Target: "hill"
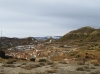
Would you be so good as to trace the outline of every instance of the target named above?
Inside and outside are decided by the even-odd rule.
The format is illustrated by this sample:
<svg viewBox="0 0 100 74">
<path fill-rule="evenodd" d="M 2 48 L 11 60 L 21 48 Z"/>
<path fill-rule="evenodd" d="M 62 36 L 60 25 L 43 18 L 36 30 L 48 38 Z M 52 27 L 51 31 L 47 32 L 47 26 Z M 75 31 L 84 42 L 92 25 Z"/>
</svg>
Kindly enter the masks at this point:
<svg viewBox="0 0 100 74">
<path fill-rule="evenodd" d="M 72 42 L 78 41 L 81 42 L 79 41 L 83 42 L 81 41 L 86 42 L 96 42 L 100 41 L 100 37 L 99 39 L 100 35 L 100 29 L 96 29 L 88 26 L 87 27 L 83 27 L 76 30 L 70 31 L 70 32 L 66 34 L 57 41 L 60 42 L 67 42 L 68 44 L 69 41 Z"/>
<path fill-rule="evenodd" d="M 36 39 L 32 37 L 22 38 L 13 38 L 5 37 L 1 37 L 0 40 L 0 48 L 5 48 L 3 49 L 8 48 L 20 45 L 27 45 L 32 44 L 37 42 L 37 40 Z"/>
</svg>

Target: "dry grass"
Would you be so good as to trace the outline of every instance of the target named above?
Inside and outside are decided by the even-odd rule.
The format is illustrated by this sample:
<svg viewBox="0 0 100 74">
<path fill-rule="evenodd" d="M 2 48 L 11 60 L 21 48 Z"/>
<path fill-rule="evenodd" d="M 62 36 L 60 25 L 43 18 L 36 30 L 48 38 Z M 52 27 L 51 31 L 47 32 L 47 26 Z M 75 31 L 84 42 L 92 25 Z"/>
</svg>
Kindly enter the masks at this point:
<svg viewBox="0 0 100 74">
<path fill-rule="evenodd" d="M 85 71 L 83 67 L 79 67 L 75 69 L 78 71 Z"/>
<path fill-rule="evenodd" d="M 4 59 L 0 57 L 0 63 L 5 62 L 5 59 Z"/>
<path fill-rule="evenodd" d="M 45 66 L 47 64 L 43 62 L 38 63 L 42 66 Z"/>
<path fill-rule="evenodd" d="M 46 72 L 35 72 L 37 73 L 33 73 L 36 74 L 49 74 Z"/>
<path fill-rule="evenodd" d="M 18 74 L 31 74 L 29 73 L 19 72 Z"/>
<path fill-rule="evenodd" d="M 14 59 L 9 59 L 11 60 L 8 60 L 7 59 L 6 64 L 12 64 L 17 61 Z"/>
<path fill-rule="evenodd" d="M 17 66 L 10 64 L 5 64 L 1 66 L 4 67 L 11 67 L 15 68 Z"/>
<path fill-rule="evenodd" d="M 27 69 L 25 70 L 30 70 L 34 68 L 41 67 L 41 65 L 39 64 L 31 64 L 27 65 L 21 68 Z"/>
<path fill-rule="evenodd" d="M 64 64 L 69 64 L 67 62 L 63 61 L 59 61 L 59 63 Z"/>
<path fill-rule="evenodd" d="M 39 62 L 47 62 L 47 60 L 45 59 L 39 59 Z"/>
<path fill-rule="evenodd" d="M 55 68 L 54 70 L 47 70 L 48 73 L 56 73 L 56 72 Z"/>
<path fill-rule="evenodd" d="M 100 74 L 100 72 L 98 71 L 94 71 L 96 72 L 92 72 L 89 74 Z"/>
<path fill-rule="evenodd" d="M 81 61 L 76 63 L 79 65 L 85 65 L 85 63 Z"/>
<path fill-rule="evenodd" d="M 100 66 L 100 64 L 96 63 L 94 63 L 94 66 Z"/>
<path fill-rule="evenodd" d="M 92 62 L 91 60 L 91 64 L 93 64 L 95 66 L 100 66 L 99 62 L 97 60 L 93 60 Z"/>
<path fill-rule="evenodd" d="M 51 62 L 47 62 L 47 65 L 53 65 L 55 63 Z"/>
</svg>

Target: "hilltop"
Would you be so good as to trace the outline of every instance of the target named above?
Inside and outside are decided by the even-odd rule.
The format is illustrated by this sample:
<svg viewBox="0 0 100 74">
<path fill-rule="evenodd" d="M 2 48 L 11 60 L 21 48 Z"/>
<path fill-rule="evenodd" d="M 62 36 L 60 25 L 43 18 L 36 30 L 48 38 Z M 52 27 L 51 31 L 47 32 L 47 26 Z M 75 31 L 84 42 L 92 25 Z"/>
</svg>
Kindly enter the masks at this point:
<svg viewBox="0 0 100 74">
<path fill-rule="evenodd" d="M 88 26 L 84 27 L 83 27 L 76 30 L 71 31 L 63 36 L 63 37 L 58 40 L 58 42 L 66 42 L 73 41 L 71 42 L 79 41 L 83 42 L 81 41 L 86 42 L 96 42 L 100 41 L 100 37 L 99 39 L 100 35 L 100 29 L 96 29 Z"/>
</svg>

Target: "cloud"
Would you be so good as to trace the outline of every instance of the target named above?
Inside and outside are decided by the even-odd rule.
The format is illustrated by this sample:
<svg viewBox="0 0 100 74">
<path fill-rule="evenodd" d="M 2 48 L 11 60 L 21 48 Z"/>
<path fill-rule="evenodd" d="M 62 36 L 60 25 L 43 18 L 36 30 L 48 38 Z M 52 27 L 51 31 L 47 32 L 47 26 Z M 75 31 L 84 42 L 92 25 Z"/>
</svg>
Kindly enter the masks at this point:
<svg viewBox="0 0 100 74">
<path fill-rule="evenodd" d="M 46 36 L 63 35 L 72 30 L 75 29 L 85 26 L 91 26 L 96 28 L 100 27 L 99 25 L 100 21 L 100 14 L 99 16 L 100 10 L 100 0 L 66 0 L 8 0 L 4 0 L 0 1 L 0 29 L 2 29 L 4 34 L 4 36 L 17 37 L 37 36 Z"/>
</svg>

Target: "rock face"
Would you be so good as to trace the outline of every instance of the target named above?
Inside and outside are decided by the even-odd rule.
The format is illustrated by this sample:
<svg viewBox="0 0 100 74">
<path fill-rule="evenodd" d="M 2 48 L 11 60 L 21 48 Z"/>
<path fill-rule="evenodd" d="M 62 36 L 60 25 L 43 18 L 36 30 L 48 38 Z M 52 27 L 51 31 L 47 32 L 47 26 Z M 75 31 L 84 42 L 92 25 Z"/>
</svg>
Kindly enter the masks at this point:
<svg viewBox="0 0 100 74">
<path fill-rule="evenodd" d="M 87 27 L 83 27 L 76 30 L 74 30 L 66 34 L 61 38 L 57 41 L 59 42 L 63 42 L 74 41 L 85 41 L 86 42 L 87 41 L 92 42 L 96 41 L 100 41 L 100 37 L 99 39 L 100 35 L 100 29 L 96 29 L 88 26 Z"/>
</svg>

